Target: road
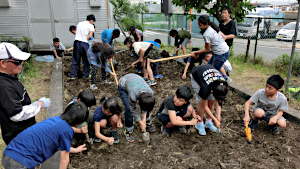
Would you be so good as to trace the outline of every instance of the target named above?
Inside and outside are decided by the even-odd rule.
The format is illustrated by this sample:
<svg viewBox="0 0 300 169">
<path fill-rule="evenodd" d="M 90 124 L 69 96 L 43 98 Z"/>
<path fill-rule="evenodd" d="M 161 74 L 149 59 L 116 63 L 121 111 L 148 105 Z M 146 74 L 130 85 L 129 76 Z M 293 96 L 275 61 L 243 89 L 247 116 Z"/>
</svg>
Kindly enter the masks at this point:
<svg viewBox="0 0 300 169">
<path fill-rule="evenodd" d="M 286 54 L 291 55 L 292 43 L 293 42 L 279 41 L 275 40 L 277 39 L 261 39 L 259 40 L 258 41 L 257 50 L 257 54 L 258 56 L 262 56 L 264 60 L 268 62 L 271 61 L 279 56 L 283 55 L 281 54 Z M 168 34 L 164 32 L 158 32 L 146 30 L 144 33 L 144 41 L 146 40 L 150 40 L 159 39 L 161 40 L 163 44 L 168 44 Z M 241 54 L 245 54 L 247 46 L 247 39 L 235 38 L 234 41 L 234 46 L 233 50 L 235 55 Z M 204 40 L 199 38 L 192 38 L 192 47 L 198 47 L 203 48 L 204 46 Z M 251 40 L 250 45 L 249 54 L 253 56 L 254 54 L 255 44 L 255 40 Z M 125 38 L 121 33 L 121 36 L 116 41 L 123 42 Z M 174 38 L 171 38 L 171 44 L 174 44 Z M 295 50 L 300 53 L 300 51 L 299 47 Z M 299 43 L 298 41 L 297 44 Z"/>
</svg>

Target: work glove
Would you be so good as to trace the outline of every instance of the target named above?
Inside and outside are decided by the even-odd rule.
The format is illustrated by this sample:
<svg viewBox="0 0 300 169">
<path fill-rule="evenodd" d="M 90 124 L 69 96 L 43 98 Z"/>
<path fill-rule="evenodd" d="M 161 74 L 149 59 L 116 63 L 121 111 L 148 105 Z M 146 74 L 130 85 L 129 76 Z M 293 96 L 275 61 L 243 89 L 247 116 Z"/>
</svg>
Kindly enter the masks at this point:
<svg viewBox="0 0 300 169">
<path fill-rule="evenodd" d="M 38 100 L 39 101 L 43 102 L 43 107 L 41 108 L 48 108 L 49 107 L 51 102 L 50 99 L 51 98 L 47 98 L 43 97 Z"/>
</svg>

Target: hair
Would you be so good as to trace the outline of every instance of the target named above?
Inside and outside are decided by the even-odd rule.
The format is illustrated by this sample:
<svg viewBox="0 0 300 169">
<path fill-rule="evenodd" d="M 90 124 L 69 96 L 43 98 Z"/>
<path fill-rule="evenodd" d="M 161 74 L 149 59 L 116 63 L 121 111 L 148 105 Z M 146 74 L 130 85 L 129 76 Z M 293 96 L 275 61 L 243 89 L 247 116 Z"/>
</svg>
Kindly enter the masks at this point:
<svg viewBox="0 0 300 169">
<path fill-rule="evenodd" d="M 222 107 L 222 104 L 226 97 L 229 89 L 228 88 L 228 83 L 226 81 L 218 79 L 219 80 L 217 80 L 212 83 L 212 87 L 213 95 L 218 102 L 221 107 Z"/>
<path fill-rule="evenodd" d="M 231 10 L 228 6 L 224 6 L 222 9 L 222 11 L 227 10 L 229 14 L 231 14 Z"/>
<path fill-rule="evenodd" d="M 178 31 L 173 29 L 169 32 L 170 37 L 171 36 L 175 36 L 174 35 L 178 34 Z"/>
<path fill-rule="evenodd" d="M 130 26 L 129 30 L 131 31 L 135 31 L 136 27 L 135 29 L 135 26 Z"/>
<path fill-rule="evenodd" d="M 197 51 L 201 49 L 198 48 L 192 48 L 192 51 Z"/>
<path fill-rule="evenodd" d="M 112 96 L 113 97 L 104 97 L 100 100 L 101 102 L 102 107 L 106 110 L 110 110 L 108 111 L 113 114 L 118 114 L 122 112 L 122 110 L 118 103 L 118 101 L 116 97 Z"/>
<path fill-rule="evenodd" d="M 83 90 L 83 91 L 79 93 L 78 98 L 79 100 L 80 98 L 80 101 L 84 103 L 87 107 L 92 107 L 90 106 L 96 105 L 96 100 L 94 94 L 89 90 Z"/>
<path fill-rule="evenodd" d="M 178 87 L 178 89 L 176 90 L 176 94 L 177 98 L 182 98 L 186 101 L 189 101 L 193 96 L 193 95 L 192 91 L 190 87 L 186 85 L 185 85 Z"/>
<path fill-rule="evenodd" d="M 71 31 L 76 30 L 76 26 L 75 25 L 71 25 L 69 28 L 70 33 Z"/>
<path fill-rule="evenodd" d="M 284 84 L 284 80 L 282 79 L 280 75 L 273 75 L 267 79 L 267 84 L 268 84 L 276 88 L 277 90 L 282 88 L 283 84 Z"/>
<path fill-rule="evenodd" d="M 131 44 L 135 43 L 134 42 L 132 38 L 131 37 L 127 37 L 124 41 L 124 45 L 128 44 L 126 43 L 129 42 Z"/>
<path fill-rule="evenodd" d="M 141 110 L 145 111 L 150 112 L 152 111 L 155 104 L 155 99 L 153 95 L 149 93 L 144 92 L 140 94 L 137 98 L 138 101 L 139 99 L 139 103 Z"/>
<path fill-rule="evenodd" d="M 113 35 L 116 39 L 117 38 L 120 36 L 120 30 L 118 29 L 114 29 L 113 31 Z"/>
<path fill-rule="evenodd" d="M 159 39 L 155 39 L 154 41 L 160 44 L 161 44 L 161 40 Z"/>
<path fill-rule="evenodd" d="M 97 42 L 93 44 L 91 48 L 92 52 L 97 53 L 101 52 L 100 57 L 101 58 L 97 58 L 96 62 L 99 63 L 101 59 L 101 61 L 103 66 L 105 66 L 106 62 L 106 59 L 108 59 L 112 58 L 115 53 L 114 49 L 107 44 L 105 43 L 101 43 Z"/>
<path fill-rule="evenodd" d="M 92 13 L 90 16 L 89 14 L 86 18 L 86 20 L 93 20 L 95 23 L 96 20 L 94 15 Z"/>
<path fill-rule="evenodd" d="M 54 37 L 53 42 L 59 42 L 61 41 L 57 38 L 55 38 Z"/>
<path fill-rule="evenodd" d="M 67 122 L 70 126 L 74 126 L 83 122 L 87 120 L 89 112 L 87 107 L 83 102 L 79 101 L 75 101 L 75 102 L 71 104 L 68 106 L 67 107 L 63 113 L 60 117 Z"/>
<path fill-rule="evenodd" d="M 205 25 L 207 24 L 213 28 L 217 33 L 220 31 L 219 27 L 213 22 L 211 22 L 208 15 L 200 15 L 199 19 L 198 17 L 198 22 L 200 22 L 200 23 Z M 204 34 L 205 30 L 201 30 L 200 33 L 203 34 Z"/>
</svg>

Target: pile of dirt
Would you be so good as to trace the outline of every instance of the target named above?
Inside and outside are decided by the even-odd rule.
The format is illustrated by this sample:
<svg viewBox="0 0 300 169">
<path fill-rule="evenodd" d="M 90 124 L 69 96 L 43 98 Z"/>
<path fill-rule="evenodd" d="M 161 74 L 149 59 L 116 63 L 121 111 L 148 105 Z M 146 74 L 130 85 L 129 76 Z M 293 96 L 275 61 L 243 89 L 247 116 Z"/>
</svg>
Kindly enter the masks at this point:
<svg viewBox="0 0 300 169">
<path fill-rule="evenodd" d="M 280 129 L 281 133 L 278 135 L 273 135 L 266 122 L 261 121 L 253 134 L 252 144 L 248 144 L 244 135 L 243 127 L 244 105 L 245 101 L 233 93 L 229 93 L 225 103 L 222 109 L 222 117 L 221 126 L 223 133 L 221 137 L 217 137 L 216 133 L 208 131 L 206 136 L 200 136 L 193 126 L 189 128 L 189 134 L 181 134 L 175 129 L 171 131 L 171 137 L 168 138 L 161 135 L 160 130 L 161 125 L 155 117 L 158 109 L 163 100 L 169 96 L 174 94 L 177 88 L 182 85 L 190 85 L 190 79 L 189 75 L 185 81 L 181 79 L 183 68 L 175 62 L 165 62 L 160 64 L 159 71 L 164 77 L 161 79 L 157 80 L 157 85 L 151 87 L 155 93 L 156 101 L 155 107 L 151 113 L 152 121 L 158 130 L 150 134 L 151 140 L 149 146 L 143 142 L 139 126 L 135 124 L 134 134 L 136 141 L 133 143 L 128 142 L 125 138 L 123 129 L 118 129 L 120 142 L 110 147 L 106 142 L 96 143 L 84 155 L 76 154 L 71 156 L 71 166 L 74 168 L 296 168 L 300 165 L 299 154 L 300 150 L 299 135 L 299 126 L 288 121 L 286 129 Z M 67 76 L 70 72 L 71 61 L 64 59 L 64 86 L 65 106 L 83 90 L 89 88 L 89 80 L 77 79 L 74 81 L 68 81 Z M 100 85 L 101 75 L 99 68 L 96 84 L 99 89 L 94 91 L 97 101 L 97 105 L 99 105 L 99 100 L 104 96 L 119 96 L 116 85 Z M 116 58 L 118 62 L 117 73 L 120 77 L 125 74 L 122 70 L 129 66 L 135 59 L 127 51 L 117 54 Z M 191 102 L 195 109 L 198 107 L 194 97 Z M 97 106 L 95 106 L 89 111 L 93 112 Z M 136 71 L 132 68 L 127 73 Z M 121 106 L 123 105 L 120 98 L 118 98 Z M 111 76 L 107 80 L 114 81 Z"/>
</svg>

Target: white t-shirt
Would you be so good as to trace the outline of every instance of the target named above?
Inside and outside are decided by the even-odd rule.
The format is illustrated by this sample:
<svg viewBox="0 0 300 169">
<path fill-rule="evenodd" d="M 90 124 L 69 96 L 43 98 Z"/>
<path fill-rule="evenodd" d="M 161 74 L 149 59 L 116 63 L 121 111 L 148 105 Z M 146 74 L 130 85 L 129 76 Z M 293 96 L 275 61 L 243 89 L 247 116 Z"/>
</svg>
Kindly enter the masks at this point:
<svg viewBox="0 0 300 169">
<path fill-rule="evenodd" d="M 146 51 L 149 47 L 151 44 L 150 42 L 134 42 L 135 46 L 134 44 L 134 50 L 136 54 L 139 54 L 141 48 L 142 48 Z"/>
<path fill-rule="evenodd" d="M 225 53 L 228 52 L 229 48 L 227 44 L 222 37 L 221 32 L 220 30 L 218 34 L 211 26 L 208 26 L 208 27 L 203 35 L 203 36 L 205 43 L 210 43 L 211 45 L 211 51 L 215 54 L 220 55 Z"/>
<path fill-rule="evenodd" d="M 88 39 L 87 38 L 89 34 L 90 31 L 93 31 L 94 33 L 95 28 L 94 30 L 94 26 L 87 21 L 81 21 L 83 22 L 79 22 L 76 28 L 76 31 L 75 40 L 78 40 L 79 41 L 88 43 Z"/>
</svg>

